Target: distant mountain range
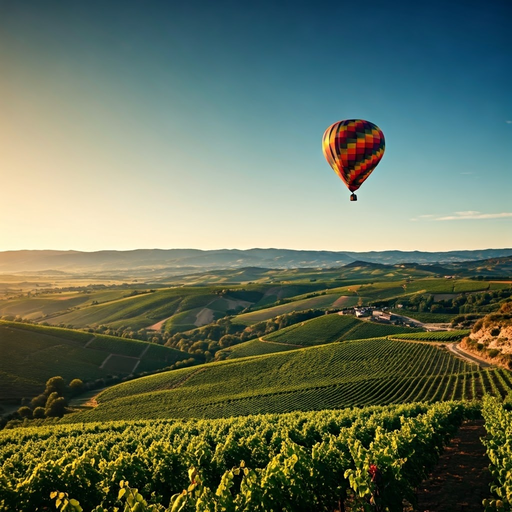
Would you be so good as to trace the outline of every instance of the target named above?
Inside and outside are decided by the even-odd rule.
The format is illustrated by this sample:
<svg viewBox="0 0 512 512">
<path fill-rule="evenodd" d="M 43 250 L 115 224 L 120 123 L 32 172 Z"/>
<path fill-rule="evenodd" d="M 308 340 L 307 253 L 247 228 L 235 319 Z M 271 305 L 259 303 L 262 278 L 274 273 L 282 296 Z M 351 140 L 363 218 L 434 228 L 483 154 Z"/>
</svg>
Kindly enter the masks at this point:
<svg viewBox="0 0 512 512">
<path fill-rule="evenodd" d="M 474 261 L 508 257 L 512 257 L 512 249 L 467 250 L 443 252 L 401 251 L 341 252 L 325 251 L 306 251 L 282 249 L 217 250 L 175 249 L 166 250 L 156 249 L 141 249 L 128 251 L 113 251 L 83 252 L 76 251 L 30 250 L 0 252 L 0 273 L 38 272 L 47 271 L 72 273 L 81 272 L 144 271 L 157 270 L 180 274 L 206 270 L 250 267 L 279 268 L 325 268 L 340 267 L 358 261 L 389 265 L 414 263 L 427 265 Z"/>
</svg>

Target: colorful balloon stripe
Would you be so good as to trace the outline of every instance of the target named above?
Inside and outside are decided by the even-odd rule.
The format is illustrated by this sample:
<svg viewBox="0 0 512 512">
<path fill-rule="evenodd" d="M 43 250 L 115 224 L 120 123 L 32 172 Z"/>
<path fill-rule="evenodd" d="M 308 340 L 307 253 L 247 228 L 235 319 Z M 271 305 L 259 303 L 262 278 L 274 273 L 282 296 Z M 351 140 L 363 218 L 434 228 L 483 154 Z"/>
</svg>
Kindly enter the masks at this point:
<svg viewBox="0 0 512 512">
<path fill-rule="evenodd" d="M 385 148 L 385 140 L 382 131 L 373 123 L 363 120 L 352 120 L 339 121 L 330 126 L 323 135 L 322 146 L 324 155 L 328 163 L 343 181 L 352 193 L 356 191 L 373 171 L 383 156 Z"/>
</svg>

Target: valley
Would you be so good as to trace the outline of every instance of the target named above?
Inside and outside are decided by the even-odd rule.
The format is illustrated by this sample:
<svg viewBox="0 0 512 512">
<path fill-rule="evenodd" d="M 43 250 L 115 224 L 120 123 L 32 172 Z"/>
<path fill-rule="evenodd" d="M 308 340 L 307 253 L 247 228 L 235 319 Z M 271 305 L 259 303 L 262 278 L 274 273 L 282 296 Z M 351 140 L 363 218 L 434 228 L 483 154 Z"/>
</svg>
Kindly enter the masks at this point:
<svg viewBox="0 0 512 512">
<path fill-rule="evenodd" d="M 347 510 L 358 510 L 365 500 L 374 499 L 378 488 L 366 469 L 374 463 L 385 479 L 409 504 L 414 504 L 414 478 L 424 478 L 438 457 L 417 456 L 418 477 L 411 477 L 404 462 L 401 470 L 410 477 L 407 484 L 393 473 L 395 457 L 406 457 L 408 429 L 414 429 L 436 455 L 465 420 L 480 416 L 481 403 L 493 396 L 500 403 L 512 398 L 512 380 L 508 323 L 512 281 L 507 264 L 502 260 L 433 264 L 352 262 L 337 268 L 225 269 L 126 282 L 114 281 L 113 273 L 100 282 L 81 273 L 79 282 L 53 281 L 51 274 L 31 280 L 12 274 L 0 278 L 4 288 L 0 300 L 0 406 L 3 410 L 0 450 L 0 493 L 5 503 L 24 502 L 40 510 L 52 505 L 51 491 L 62 492 L 61 500 L 78 500 L 82 506 L 120 506 L 119 490 L 135 487 L 146 507 L 165 506 L 165 499 L 190 511 L 203 501 L 207 511 L 229 502 L 232 510 L 272 510 L 278 487 L 258 482 L 277 467 L 288 485 L 311 486 L 309 506 L 333 512 L 343 503 Z M 15 452 L 29 438 L 45 455 L 41 464 L 14 474 L 8 468 L 15 464 Z M 154 488 L 147 477 L 159 472 L 137 446 L 145 446 L 168 462 L 164 471 L 176 484 Z M 338 476 L 329 491 L 300 472 L 307 456 L 325 479 L 330 467 Z M 135 445 L 120 448 L 117 457 L 112 450 L 120 432 Z M 74 466 L 98 484 L 75 483 Z M 426 441 L 433 422 L 447 434 Z M 99 432 L 106 441 L 101 453 L 90 444 Z M 65 442 L 64 456 L 58 459 L 54 435 Z M 387 442 L 401 447 L 391 459 L 386 459 Z M 240 480 L 227 495 L 222 490 L 223 482 Z M 304 510 L 289 496 L 290 504 L 276 510 Z M 107 478 L 116 483 L 100 492 L 97 486 Z M 112 468 L 107 471 L 94 468 L 96 458 Z M 364 418 L 371 418 L 366 433 L 358 432 Z M 265 438 L 272 448 L 263 456 L 261 441 Z M 60 382 L 62 394 L 49 393 Z M 214 437 L 201 437 L 205 427 Z M 186 473 L 197 475 L 187 485 Z M 52 483 L 58 474 L 58 488 Z"/>
</svg>

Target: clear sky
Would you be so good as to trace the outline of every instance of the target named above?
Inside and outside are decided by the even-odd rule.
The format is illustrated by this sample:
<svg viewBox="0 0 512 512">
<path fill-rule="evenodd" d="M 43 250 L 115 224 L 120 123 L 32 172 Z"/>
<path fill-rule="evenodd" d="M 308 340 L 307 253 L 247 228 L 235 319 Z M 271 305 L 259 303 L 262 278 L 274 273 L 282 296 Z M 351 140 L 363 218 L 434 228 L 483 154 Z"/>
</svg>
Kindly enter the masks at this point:
<svg viewBox="0 0 512 512">
<path fill-rule="evenodd" d="M 0 0 L 0 250 L 35 249 L 76 249 L 195 248 L 204 249 L 270 247 L 298 249 L 357 251 L 394 249 L 431 251 L 512 247 L 512 46 L 510 42 L 511 0 L 353 1 L 284 1 L 44 0 Z M 325 161 L 321 149 L 321 134 L 335 120 L 364 118 L 378 125 L 386 136 L 386 152 L 379 166 L 358 191 L 358 202 L 349 202 L 349 191 Z"/>
</svg>

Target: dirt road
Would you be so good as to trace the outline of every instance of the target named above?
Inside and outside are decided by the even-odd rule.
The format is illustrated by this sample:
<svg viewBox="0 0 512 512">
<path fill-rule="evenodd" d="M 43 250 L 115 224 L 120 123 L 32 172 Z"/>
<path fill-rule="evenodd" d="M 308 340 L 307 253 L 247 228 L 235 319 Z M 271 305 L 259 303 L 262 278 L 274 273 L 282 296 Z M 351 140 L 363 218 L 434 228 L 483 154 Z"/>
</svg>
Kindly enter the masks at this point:
<svg viewBox="0 0 512 512">
<path fill-rule="evenodd" d="M 456 355 L 473 363 L 479 364 L 483 368 L 491 368 L 495 366 L 485 360 L 478 357 L 463 350 L 459 347 L 458 343 L 451 343 L 446 345 L 448 349 Z"/>
</svg>

